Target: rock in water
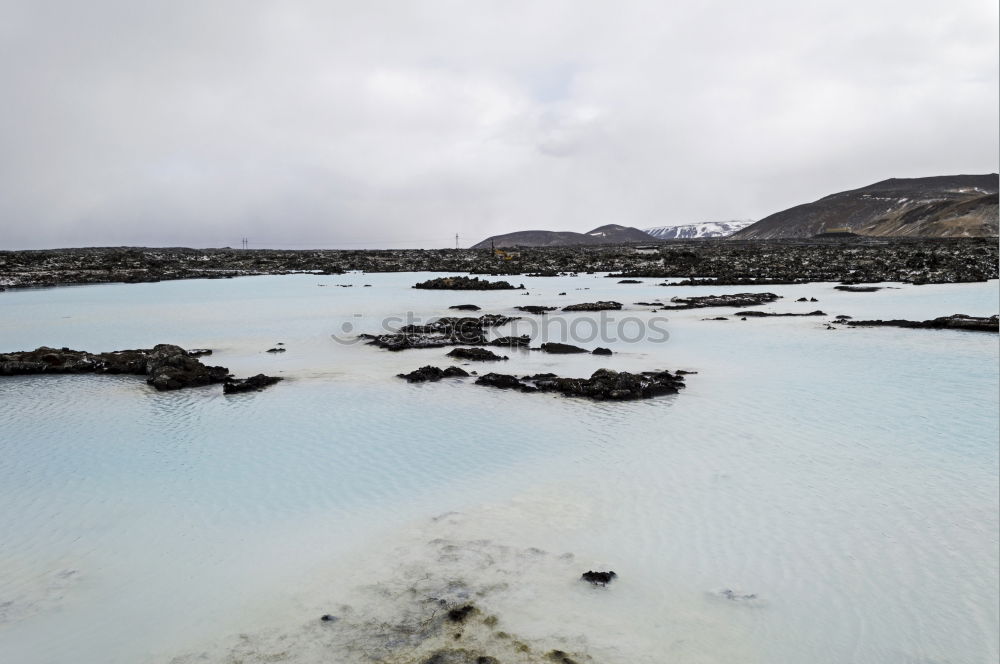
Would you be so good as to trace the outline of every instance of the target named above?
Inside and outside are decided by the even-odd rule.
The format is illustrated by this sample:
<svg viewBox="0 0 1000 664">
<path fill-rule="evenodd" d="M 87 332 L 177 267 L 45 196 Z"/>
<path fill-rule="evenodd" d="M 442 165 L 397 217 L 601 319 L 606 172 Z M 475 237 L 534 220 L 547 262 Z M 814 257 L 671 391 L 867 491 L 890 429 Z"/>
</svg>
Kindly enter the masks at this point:
<svg viewBox="0 0 1000 664">
<path fill-rule="evenodd" d="M 609 571 L 605 572 L 601 571 L 595 571 L 589 570 L 581 575 L 581 580 L 588 582 L 595 585 L 605 586 L 618 576 L 614 571 Z"/>
<path fill-rule="evenodd" d="M 748 317 L 783 317 L 806 316 L 826 316 L 825 312 L 818 310 L 806 313 L 779 313 L 765 312 L 757 310 L 750 310 L 742 312 L 742 315 Z"/>
<path fill-rule="evenodd" d="M 583 311 L 619 310 L 623 307 L 621 303 L 613 301 L 597 301 L 599 302 L 587 303 L 566 306 L 561 310 L 566 312 Z"/>
<path fill-rule="evenodd" d="M 569 344 L 552 342 L 541 344 L 540 349 L 545 352 L 555 354 L 563 354 L 588 353 L 585 349 Z"/>
<path fill-rule="evenodd" d="M 919 329 L 947 329 L 997 333 L 1000 329 L 1000 318 L 996 315 L 989 317 L 976 317 L 960 314 L 951 315 L 923 321 L 898 320 L 864 320 L 860 321 L 848 320 L 850 317 L 837 316 L 842 321 L 846 321 L 848 325 L 858 327 L 867 327 L 886 326 Z"/>
<path fill-rule="evenodd" d="M 183 348 L 169 344 L 158 344 L 150 352 L 146 361 L 147 383 L 159 390 L 171 390 L 223 382 L 229 377 L 228 368 L 204 365 L 195 358 L 189 356 Z"/>
<path fill-rule="evenodd" d="M 519 319 L 495 314 L 488 314 L 478 317 L 443 317 L 427 324 L 402 326 L 396 333 L 377 335 L 361 335 L 361 338 L 370 339 L 369 343 L 388 350 L 397 351 L 413 348 L 427 348 L 458 345 L 483 345 L 489 343 L 486 337 L 486 329 L 501 326 Z"/>
<path fill-rule="evenodd" d="M 418 283 L 412 288 L 421 289 L 450 290 L 501 290 L 524 289 L 523 284 L 518 287 L 512 285 L 506 281 L 501 281 L 493 282 L 475 277 L 455 276 L 453 277 L 443 277 Z"/>
<path fill-rule="evenodd" d="M 500 337 L 489 342 L 489 345 L 500 347 L 520 347 L 527 348 L 530 344 L 530 336 L 526 335 Z"/>
<path fill-rule="evenodd" d="M 665 305 L 661 307 L 666 310 L 677 310 L 714 307 L 743 307 L 763 304 L 775 301 L 781 297 L 773 293 L 767 292 L 763 293 L 744 293 L 721 295 L 695 296 L 686 298 L 678 297 L 671 298 L 672 305 Z"/>
<path fill-rule="evenodd" d="M 224 367 L 203 365 L 193 354 L 202 355 L 206 353 L 186 351 L 177 345 L 161 344 L 151 349 L 127 350 L 95 354 L 63 348 L 59 349 L 44 347 L 31 351 L 0 355 L 0 375 L 51 373 L 85 373 L 145 375 L 149 384 L 160 390 L 169 390 L 224 382 L 229 375 L 229 371 Z"/>
<path fill-rule="evenodd" d="M 882 289 L 882 287 L 874 286 L 866 286 L 844 285 L 839 285 L 834 287 L 837 290 L 848 292 L 875 292 Z"/>
<path fill-rule="evenodd" d="M 225 394 L 238 393 L 252 391 L 259 391 L 284 379 L 283 378 L 267 376 L 263 374 L 259 374 L 245 379 L 227 379 L 223 385 L 223 391 Z"/>
<path fill-rule="evenodd" d="M 508 360 L 508 356 L 501 356 L 488 350 L 481 348 L 455 348 L 446 355 L 459 359 L 475 361 L 491 361 Z"/>
<path fill-rule="evenodd" d="M 485 385 L 505 389 L 518 389 L 526 387 L 515 376 L 493 373 L 489 373 L 479 377 L 476 381 L 476 385 Z"/>
<path fill-rule="evenodd" d="M 398 374 L 399 377 L 405 379 L 409 382 L 417 382 L 438 381 L 446 377 L 466 377 L 470 374 L 459 367 L 451 366 L 444 369 L 427 365 L 407 374 Z"/>
<path fill-rule="evenodd" d="M 469 311 L 478 311 L 481 309 L 479 306 L 472 304 L 462 304 L 460 305 L 454 305 L 449 307 L 450 310 Z"/>
<path fill-rule="evenodd" d="M 476 611 L 476 609 L 472 604 L 467 604 L 460 607 L 450 609 L 447 613 L 447 617 L 449 621 L 458 623 L 462 622 L 472 613 Z"/>
<path fill-rule="evenodd" d="M 626 400 L 641 399 L 676 393 L 685 386 L 683 376 L 666 371 L 648 372 L 637 374 L 600 369 L 588 379 L 576 378 L 561 378 L 552 374 L 540 374 L 523 378 L 524 383 L 513 376 L 491 373 L 479 378 L 475 384 L 510 389 L 519 389 L 525 392 L 558 392 L 566 396 L 591 398 L 597 400 Z"/>
</svg>

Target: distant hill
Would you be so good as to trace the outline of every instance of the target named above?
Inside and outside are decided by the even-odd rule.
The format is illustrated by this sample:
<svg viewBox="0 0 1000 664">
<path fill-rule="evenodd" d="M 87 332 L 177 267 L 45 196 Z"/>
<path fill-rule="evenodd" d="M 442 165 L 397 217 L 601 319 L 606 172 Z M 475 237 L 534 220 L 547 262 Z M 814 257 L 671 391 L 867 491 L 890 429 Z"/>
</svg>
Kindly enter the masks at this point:
<svg viewBox="0 0 1000 664">
<path fill-rule="evenodd" d="M 492 245 L 498 248 L 568 246 L 649 242 L 656 239 L 638 228 L 609 224 L 584 233 L 549 231 L 539 230 L 523 231 L 490 237 L 471 247 L 475 249 L 488 248 Z"/>
<path fill-rule="evenodd" d="M 647 233 L 657 239 L 663 240 L 709 238 L 726 237 L 754 223 L 754 220 L 732 220 L 734 221 L 711 222 L 673 226 L 666 226 L 642 229 Z"/>
<path fill-rule="evenodd" d="M 998 217 L 997 194 L 1000 183 L 998 174 L 961 175 L 906 179 L 894 178 L 853 190 L 838 193 L 773 214 L 732 235 L 731 239 L 762 239 L 811 237 L 831 228 L 845 228 L 862 235 L 932 237 L 993 236 L 998 235 Z"/>
</svg>

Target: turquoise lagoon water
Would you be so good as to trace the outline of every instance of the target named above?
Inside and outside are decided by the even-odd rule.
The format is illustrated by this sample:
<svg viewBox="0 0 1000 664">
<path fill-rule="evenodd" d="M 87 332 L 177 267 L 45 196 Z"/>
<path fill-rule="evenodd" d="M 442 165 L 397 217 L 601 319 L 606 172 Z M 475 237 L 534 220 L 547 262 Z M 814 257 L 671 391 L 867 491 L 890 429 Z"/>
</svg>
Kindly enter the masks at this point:
<svg viewBox="0 0 1000 664">
<path fill-rule="evenodd" d="M 159 394 L 134 377 L 67 376 L 0 378 L 0 662 L 407 661 L 408 646 L 371 626 L 406 622 L 415 595 L 461 587 L 534 652 L 557 647 L 600 662 L 992 662 L 998 660 L 998 345 L 996 335 L 899 329 L 825 329 L 832 316 L 926 318 L 954 313 L 989 315 L 998 311 L 998 282 L 917 287 L 896 284 L 876 293 L 841 293 L 828 284 L 767 287 L 784 298 L 761 309 L 784 312 L 826 311 L 829 317 L 740 320 L 730 308 L 652 313 L 629 303 L 708 292 L 697 288 L 626 285 L 594 276 L 522 279 L 528 291 L 461 293 L 412 290 L 427 274 L 351 274 L 339 276 L 306 275 L 12 291 L 0 294 L 0 353 L 46 345 L 101 351 L 167 343 L 215 349 L 209 360 L 242 375 L 263 372 L 288 378 L 265 392 L 227 397 L 214 387 Z M 598 339 L 587 338 L 597 314 L 554 315 L 547 326 L 514 323 L 535 338 L 611 347 L 614 357 L 556 356 L 513 350 L 500 371 L 584 376 L 599 368 L 693 370 L 681 395 L 642 402 L 611 404 L 494 390 L 459 380 L 411 386 L 394 375 L 427 364 L 445 365 L 444 349 L 388 353 L 351 340 L 357 332 L 377 331 L 392 317 L 432 319 L 467 301 L 501 314 L 522 303 L 560 305 L 599 299 L 625 301 Z M 598 567 L 615 569 L 621 577 L 603 592 L 576 582 L 579 572 Z M 323 612 L 341 616 L 334 633 L 316 620 Z M 263 352 L 281 341 L 289 351 L 279 356 Z M 710 292 L 761 290 L 727 286 Z"/>
</svg>

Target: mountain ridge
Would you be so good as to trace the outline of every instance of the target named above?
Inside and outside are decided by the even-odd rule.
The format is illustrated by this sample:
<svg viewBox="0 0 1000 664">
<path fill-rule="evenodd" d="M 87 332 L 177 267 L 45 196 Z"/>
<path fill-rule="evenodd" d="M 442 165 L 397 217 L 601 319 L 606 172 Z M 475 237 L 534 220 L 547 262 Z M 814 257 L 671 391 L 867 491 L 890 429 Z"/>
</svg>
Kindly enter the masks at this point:
<svg viewBox="0 0 1000 664">
<path fill-rule="evenodd" d="M 770 215 L 730 236 L 731 239 L 774 239 L 812 237 L 833 228 L 845 228 L 857 234 L 880 236 L 926 237 L 996 236 L 998 227 L 997 194 L 1000 189 L 1000 176 L 993 174 L 932 176 L 923 178 L 892 178 L 854 189 L 830 194 L 810 203 L 800 204 Z"/>
<path fill-rule="evenodd" d="M 530 247 L 547 247 L 649 242 L 656 239 L 638 228 L 612 224 L 606 224 L 585 233 L 566 231 L 527 230 L 492 236 L 472 246 L 471 249 Z"/>
</svg>

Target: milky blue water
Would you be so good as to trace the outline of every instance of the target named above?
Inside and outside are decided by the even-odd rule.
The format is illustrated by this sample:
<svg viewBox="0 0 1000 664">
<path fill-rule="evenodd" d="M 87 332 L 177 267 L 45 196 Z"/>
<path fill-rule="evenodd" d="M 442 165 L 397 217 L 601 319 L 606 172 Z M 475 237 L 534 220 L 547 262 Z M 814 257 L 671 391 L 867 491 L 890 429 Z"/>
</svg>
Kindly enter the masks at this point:
<svg viewBox="0 0 1000 664">
<path fill-rule="evenodd" d="M 654 313 L 630 303 L 697 294 L 705 289 L 621 284 L 599 277 L 521 278 L 529 291 L 466 293 L 413 290 L 428 274 L 261 277 L 11 291 L 0 294 L 0 352 L 52 346 L 101 351 L 169 343 L 215 350 L 207 360 L 243 375 L 262 372 L 288 379 L 265 392 L 225 397 L 217 386 L 159 394 L 134 377 L 70 376 L 0 378 L 0 662 L 365 661 L 310 631 L 317 615 L 347 601 L 392 616 L 391 590 L 441 573 L 440 542 L 457 542 L 456 573 L 475 586 L 503 576 L 506 586 L 479 599 L 526 643 L 568 649 L 603 662 L 992 662 L 998 659 L 998 336 L 927 330 L 825 328 L 833 316 L 922 319 L 954 313 L 991 316 L 998 310 L 998 283 L 891 287 L 875 293 L 841 293 L 830 284 L 767 287 L 784 298 L 760 309 L 781 312 L 825 311 L 830 316 L 741 320 L 728 308 Z M 586 338 L 598 314 L 568 314 L 547 325 L 505 330 L 615 350 L 614 357 L 560 356 L 513 350 L 501 369 L 467 366 L 470 370 L 586 376 L 598 368 L 693 370 L 681 395 L 641 402 L 610 404 L 488 389 L 458 379 L 412 386 L 394 375 L 426 364 L 447 365 L 444 349 L 391 353 L 353 342 L 355 333 L 379 330 L 387 317 L 433 318 L 466 301 L 501 314 L 522 303 L 556 305 L 613 298 L 628 305 L 604 321 L 604 337 Z M 621 577 L 604 593 L 591 593 L 574 579 L 592 565 L 613 567 Z M 551 553 L 529 564 L 525 556 L 536 548 Z M 714 293 L 756 290 L 725 286 Z M 287 353 L 266 354 L 279 341 Z"/>
</svg>

